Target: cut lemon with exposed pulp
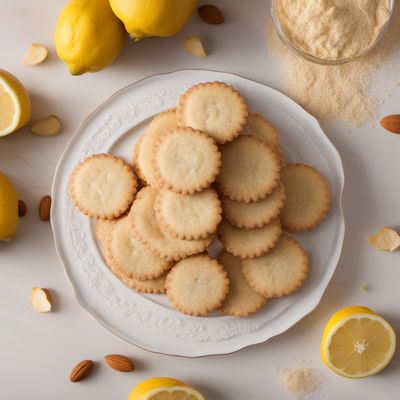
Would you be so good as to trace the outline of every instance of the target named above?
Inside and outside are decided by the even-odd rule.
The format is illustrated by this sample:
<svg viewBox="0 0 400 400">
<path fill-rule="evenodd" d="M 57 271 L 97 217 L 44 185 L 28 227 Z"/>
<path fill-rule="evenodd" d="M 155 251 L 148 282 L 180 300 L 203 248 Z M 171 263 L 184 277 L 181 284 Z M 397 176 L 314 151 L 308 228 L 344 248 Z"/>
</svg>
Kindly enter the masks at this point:
<svg viewBox="0 0 400 400">
<path fill-rule="evenodd" d="M 384 369 L 390 362 L 395 352 L 396 344 L 396 336 L 393 329 L 382 317 L 366 307 L 358 306 L 351 306 L 343 309 L 335 313 L 328 322 L 325 327 L 321 343 L 321 356 L 324 363 L 331 369 L 338 374 L 350 378 L 360 378 L 372 375 L 377 373 Z"/>
<path fill-rule="evenodd" d="M 195 389 L 176 379 L 163 377 L 149 379 L 142 382 L 135 387 L 130 394 L 128 400 L 205 400 L 203 396 Z"/>
<path fill-rule="evenodd" d="M 30 112 L 31 108 L 30 101 L 28 94 L 21 82 L 10 73 L 0 68 L 0 137 L 11 133 L 28 123 L 30 116 Z"/>
</svg>

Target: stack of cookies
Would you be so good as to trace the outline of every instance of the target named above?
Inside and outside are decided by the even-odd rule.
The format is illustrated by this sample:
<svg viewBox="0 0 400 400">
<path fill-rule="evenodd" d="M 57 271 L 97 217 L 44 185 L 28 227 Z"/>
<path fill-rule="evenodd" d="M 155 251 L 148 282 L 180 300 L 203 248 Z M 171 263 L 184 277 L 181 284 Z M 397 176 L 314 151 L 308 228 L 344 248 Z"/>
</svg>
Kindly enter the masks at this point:
<svg viewBox="0 0 400 400">
<path fill-rule="evenodd" d="M 176 108 L 167 110 L 154 117 L 133 149 L 132 165 L 110 154 L 95 155 L 81 162 L 73 171 L 69 180 L 69 193 L 74 204 L 82 213 L 97 219 L 96 232 L 107 264 L 115 275 L 129 287 L 143 293 L 166 293 L 171 303 L 178 311 L 195 316 L 203 316 L 218 309 L 224 314 L 243 317 L 255 313 L 270 299 L 293 293 L 304 284 L 309 270 L 309 259 L 304 249 L 294 238 L 282 233 L 282 227 L 287 231 L 299 232 L 314 228 L 325 216 L 329 209 L 329 189 L 326 181 L 315 168 L 301 164 L 289 164 L 285 166 L 277 130 L 260 114 L 250 113 L 241 94 L 231 86 L 220 82 L 209 82 L 195 85 L 182 95 Z M 219 241 L 223 248 L 217 261 L 206 252 L 211 243 Z"/>
</svg>

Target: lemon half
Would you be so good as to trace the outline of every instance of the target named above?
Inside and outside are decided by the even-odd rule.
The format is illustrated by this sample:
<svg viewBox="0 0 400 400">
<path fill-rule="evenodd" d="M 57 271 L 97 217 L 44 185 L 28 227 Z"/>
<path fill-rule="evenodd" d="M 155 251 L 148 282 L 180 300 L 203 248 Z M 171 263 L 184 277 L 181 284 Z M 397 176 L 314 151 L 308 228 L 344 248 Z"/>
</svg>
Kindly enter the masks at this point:
<svg viewBox="0 0 400 400">
<path fill-rule="evenodd" d="M 176 379 L 163 377 L 156 377 L 143 381 L 134 388 L 130 394 L 128 400 L 166 400 L 164 399 L 173 400 L 205 400 L 203 396 L 196 390 Z"/>
<path fill-rule="evenodd" d="M 360 378 L 372 375 L 377 373 L 384 369 L 390 362 L 395 352 L 396 344 L 396 336 L 393 329 L 382 317 L 366 307 L 358 306 L 351 306 L 343 309 L 335 313 L 328 322 L 324 330 L 321 345 L 321 357 L 324 363 L 337 374 L 350 378 Z"/>
<path fill-rule="evenodd" d="M 20 81 L 10 73 L 0 68 L 0 137 L 10 134 L 19 128 L 27 124 L 30 118 L 31 106 L 29 95 Z"/>
</svg>

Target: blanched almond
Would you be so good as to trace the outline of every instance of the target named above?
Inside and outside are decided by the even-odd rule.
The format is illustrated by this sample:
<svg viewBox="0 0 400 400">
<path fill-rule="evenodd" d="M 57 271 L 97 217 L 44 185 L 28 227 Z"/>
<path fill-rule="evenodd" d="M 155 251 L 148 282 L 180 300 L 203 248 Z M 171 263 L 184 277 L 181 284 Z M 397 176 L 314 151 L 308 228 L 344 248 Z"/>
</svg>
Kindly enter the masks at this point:
<svg viewBox="0 0 400 400">
<path fill-rule="evenodd" d="M 392 229 L 387 227 L 382 227 L 378 232 L 374 234 L 369 236 L 368 239 L 369 244 L 379 250 L 384 250 L 392 252 L 396 250 L 400 247 L 400 235 L 396 231 Z"/>
<path fill-rule="evenodd" d="M 29 300 L 29 303 L 32 308 L 37 311 L 43 313 L 52 311 L 51 310 L 52 306 L 52 302 L 51 295 L 48 289 L 33 287 L 31 293 Z"/>
<path fill-rule="evenodd" d="M 58 134 L 61 130 L 61 122 L 58 117 L 54 115 L 50 115 L 50 116 L 42 118 L 33 123 L 30 127 L 31 132 L 37 135 L 42 136 L 54 136 Z"/>
<path fill-rule="evenodd" d="M 188 37 L 182 42 L 182 46 L 187 52 L 196 57 L 203 58 L 207 57 L 207 54 L 201 41 L 199 37 L 194 35 Z"/>
<path fill-rule="evenodd" d="M 30 66 L 34 66 L 39 64 L 43 62 L 47 57 L 48 53 L 47 49 L 43 46 L 35 43 L 32 43 L 30 47 L 27 51 L 23 57 L 21 61 L 22 64 Z"/>
</svg>

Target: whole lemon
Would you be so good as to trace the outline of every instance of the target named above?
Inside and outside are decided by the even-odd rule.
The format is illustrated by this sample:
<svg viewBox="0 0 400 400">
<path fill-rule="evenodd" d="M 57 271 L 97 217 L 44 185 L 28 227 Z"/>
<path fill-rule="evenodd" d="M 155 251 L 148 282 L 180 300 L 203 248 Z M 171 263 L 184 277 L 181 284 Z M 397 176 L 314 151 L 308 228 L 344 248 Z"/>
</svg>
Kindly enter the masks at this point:
<svg viewBox="0 0 400 400">
<path fill-rule="evenodd" d="M 18 198 L 17 193 L 15 189 L 7 177 L 0 172 L 0 241 L 7 240 L 11 239 L 14 235 L 16 231 L 18 224 Z"/>
<path fill-rule="evenodd" d="M 197 5 L 197 0 L 110 0 L 111 7 L 117 17 L 123 22 L 128 33 L 135 39 L 140 39 L 151 36 L 160 36 L 162 37 L 175 35 L 181 30 Z"/>
<path fill-rule="evenodd" d="M 122 24 L 112 11 L 108 0 L 71 0 L 65 7 L 59 16 L 56 26 L 54 39 L 57 53 L 61 60 L 65 62 L 71 74 L 78 75 L 87 72 L 97 72 L 113 62 L 120 52 L 123 43 L 125 32 Z"/>
</svg>

